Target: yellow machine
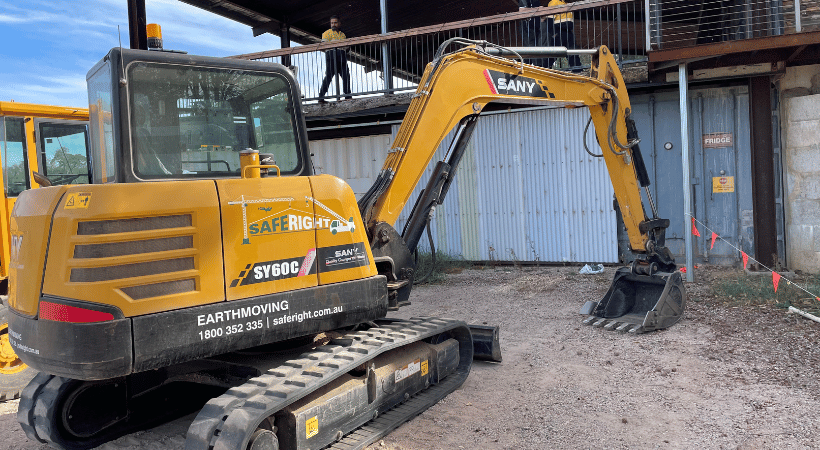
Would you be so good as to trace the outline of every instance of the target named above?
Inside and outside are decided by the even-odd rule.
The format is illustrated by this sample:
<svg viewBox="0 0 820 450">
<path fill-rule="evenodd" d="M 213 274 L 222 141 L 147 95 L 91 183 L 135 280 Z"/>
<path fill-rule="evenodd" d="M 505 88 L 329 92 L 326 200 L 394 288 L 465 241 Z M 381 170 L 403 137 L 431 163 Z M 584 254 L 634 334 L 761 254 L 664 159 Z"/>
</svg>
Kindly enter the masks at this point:
<svg viewBox="0 0 820 450">
<path fill-rule="evenodd" d="M 9 255 L 15 250 L 16 240 L 12 240 L 9 231 L 9 217 L 19 194 L 27 189 L 40 187 L 34 173 L 47 173 L 57 183 L 64 184 L 72 182 L 86 184 L 90 181 L 87 153 L 88 131 L 87 125 L 88 113 L 87 109 L 12 102 L 0 102 L 0 178 L 3 188 L 3 200 L 0 204 L 0 296 L 3 300 L 0 310 L 0 401 L 16 398 L 37 372 L 23 363 L 15 353 L 9 342 L 6 300 L 8 292 Z"/>
<path fill-rule="evenodd" d="M 84 449 L 202 407 L 187 434 L 186 449 L 318 449 L 331 445 L 359 450 L 441 399 L 466 380 L 474 357 L 500 360 L 496 330 L 442 318 L 386 319 L 387 312 L 408 304 L 414 277 L 413 253 L 434 205 L 443 200 L 479 115 L 492 102 L 588 108 L 638 262 L 617 275 L 609 300 L 588 308 L 593 317 L 620 319 L 633 333 L 667 327 L 679 319 L 687 298 L 673 260 L 663 245 L 664 220 L 645 216 L 639 189 L 646 178 L 631 121 L 628 96 L 615 60 L 604 46 L 594 52 L 590 77 L 525 66 L 516 53 L 481 42 L 456 39 L 444 44 L 426 70 L 377 181 L 357 203 L 350 187 L 337 177 L 313 174 L 297 83 L 290 71 L 280 65 L 148 51 L 114 49 L 88 73 L 93 170 L 93 185 L 52 187 L 25 192 L 12 213 L 12 235 L 20 247 L 11 260 L 11 341 L 25 362 L 42 371 L 24 390 L 17 417 L 28 437 L 62 449 Z M 446 161 L 439 162 L 402 234 L 394 229 L 395 221 L 443 138 L 457 124 L 459 129 Z M 568 50 L 552 48 L 548 54 L 566 54 Z M 463 48 L 444 53 L 453 44 Z"/>
</svg>

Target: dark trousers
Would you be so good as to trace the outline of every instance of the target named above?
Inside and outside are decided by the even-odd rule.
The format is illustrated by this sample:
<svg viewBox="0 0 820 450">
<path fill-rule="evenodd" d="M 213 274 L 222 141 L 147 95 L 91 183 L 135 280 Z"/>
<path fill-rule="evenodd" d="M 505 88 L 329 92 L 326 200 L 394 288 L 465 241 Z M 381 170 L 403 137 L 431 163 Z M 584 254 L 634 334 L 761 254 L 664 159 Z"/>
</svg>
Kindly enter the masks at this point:
<svg viewBox="0 0 820 450">
<path fill-rule="evenodd" d="M 326 61 L 326 73 L 321 86 L 319 94 L 319 98 L 323 98 L 327 92 L 330 84 L 336 75 L 340 75 L 342 79 L 343 89 L 345 94 L 351 94 L 350 79 L 350 73 L 347 64 L 346 51 L 339 49 L 325 51 Z"/>
<path fill-rule="evenodd" d="M 574 23 L 569 21 L 555 24 L 554 27 L 554 42 L 556 46 L 562 46 L 568 49 L 575 49 Z M 581 64 L 580 59 L 578 55 L 570 55 L 568 58 L 569 67 L 579 67 Z"/>
<path fill-rule="evenodd" d="M 541 37 L 540 46 L 549 47 L 554 46 L 553 27 L 553 19 L 547 18 L 541 22 Z M 547 59 L 542 59 L 535 65 L 538 65 L 547 68 L 551 68 L 556 58 L 545 58 Z"/>
<path fill-rule="evenodd" d="M 536 17 L 525 19 L 519 23 L 522 39 L 522 46 L 527 47 L 534 47 L 540 45 L 541 37 L 540 19 Z M 538 65 L 540 60 L 534 59 L 524 59 L 524 63 L 529 64 Z"/>
</svg>

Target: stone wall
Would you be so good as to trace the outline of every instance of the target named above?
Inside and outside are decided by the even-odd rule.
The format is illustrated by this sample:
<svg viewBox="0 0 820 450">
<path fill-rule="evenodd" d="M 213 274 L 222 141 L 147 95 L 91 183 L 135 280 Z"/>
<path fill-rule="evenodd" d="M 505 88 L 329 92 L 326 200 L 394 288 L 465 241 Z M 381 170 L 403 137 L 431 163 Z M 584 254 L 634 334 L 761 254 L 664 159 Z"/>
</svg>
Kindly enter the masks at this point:
<svg viewBox="0 0 820 450">
<path fill-rule="evenodd" d="M 810 273 L 820 273 L 820 65 L 789 67 L 785 76 L 778 81 L 781 95 L 783 162 L 785 182 L 785 212 L 787 253 L 788 267 L 792 270 L 799 270 Z"/>
</svg>

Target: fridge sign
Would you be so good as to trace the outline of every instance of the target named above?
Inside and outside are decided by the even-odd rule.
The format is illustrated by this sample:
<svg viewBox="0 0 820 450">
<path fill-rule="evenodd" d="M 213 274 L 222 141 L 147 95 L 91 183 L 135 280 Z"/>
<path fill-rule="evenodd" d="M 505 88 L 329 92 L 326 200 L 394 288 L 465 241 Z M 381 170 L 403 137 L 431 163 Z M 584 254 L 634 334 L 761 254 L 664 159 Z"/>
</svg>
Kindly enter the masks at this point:
<svg viewBox="0 0 820 450">
<path fill-rule="evenodd" d="M 702 135 L 702 148 L 718 148 L 733 147 L 733 133 L 711 133 Z"/>
</svg>

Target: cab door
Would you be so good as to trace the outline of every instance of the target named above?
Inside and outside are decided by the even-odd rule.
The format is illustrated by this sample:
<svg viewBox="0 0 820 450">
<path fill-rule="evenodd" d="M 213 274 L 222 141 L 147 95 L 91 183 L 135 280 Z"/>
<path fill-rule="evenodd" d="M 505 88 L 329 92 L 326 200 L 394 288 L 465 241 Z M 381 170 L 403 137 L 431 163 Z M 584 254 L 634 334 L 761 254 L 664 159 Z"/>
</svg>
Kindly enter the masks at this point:
<svg viewBox="0 0 820 450">
<path fill-rule="evenodd" d="M 30 170 L 27 157 L 26 122 L 23 117 L 0 117 L 0 161 L 2 168 L 3 201 L 0 207 L 0 265 L 0 279 L 5 280 L 8 276 L 9 249 L 10 243 L 9 225 L 10 215 L 18 195 L 30 187 Z"/>
</svg>

